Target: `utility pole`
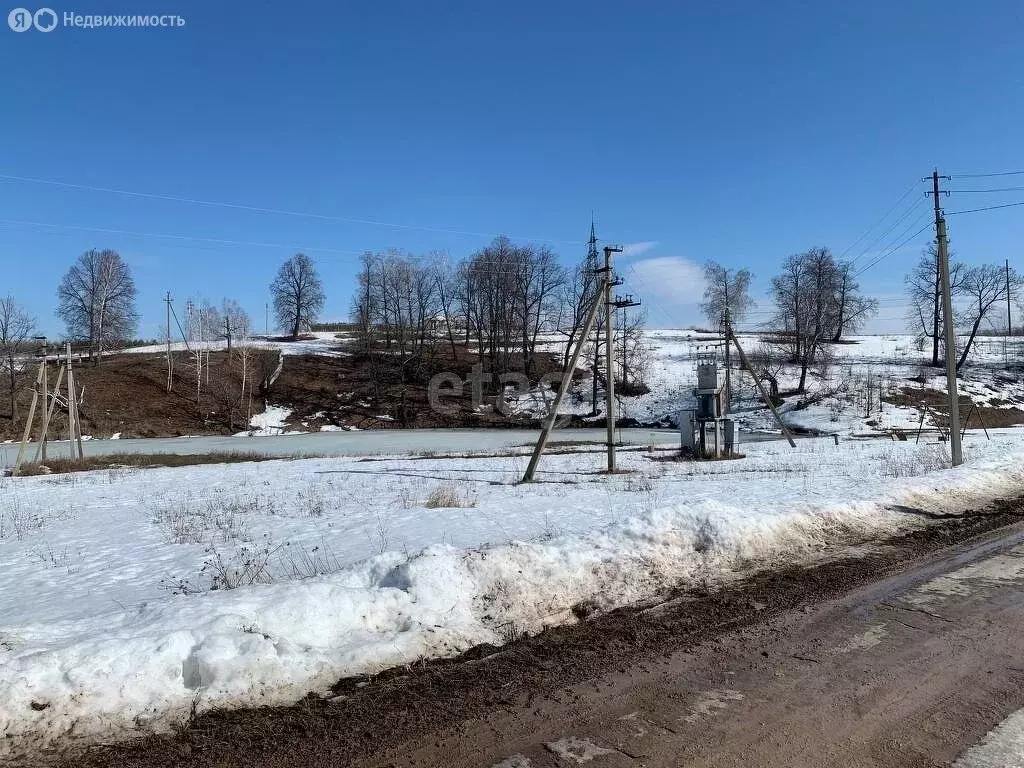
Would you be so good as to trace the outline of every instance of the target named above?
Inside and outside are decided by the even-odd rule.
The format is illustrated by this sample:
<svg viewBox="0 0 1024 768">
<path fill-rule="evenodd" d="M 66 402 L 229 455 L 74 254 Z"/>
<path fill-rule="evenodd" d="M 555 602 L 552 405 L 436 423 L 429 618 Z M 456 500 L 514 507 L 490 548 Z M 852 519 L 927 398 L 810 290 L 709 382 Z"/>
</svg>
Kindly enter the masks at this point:
<svg viewBox="0 0 1024 768">
<path fill-rule="evenodd" d="M 49 400 L 48 369 L 48 348 L 46 336 L 41 336 L 42 346 L 42 357 L 43 375 L 42 390 L 43 414 L 47 412 Z M 47 457 L 47 427 L 45 418 L 40 428 L 39 439 L 39 449 L 41 457 L 41 461 L 45 462 Z"/>
<path fill-rule="evenodd" d="M 1005 266 L 1006 289 L 1007 305 L 1007 320 L 1008 328 L 1007 335 L 1012 336 L 1011 302 L 1010 273 L 1010 269 L 1008 259 L 1005 259 Z"/>
<path fill-rule="evenodd" d="M 25 425 L 15 462 L 13 474 L 17 475 L 23 462 L 26 446 L 29 441 L 36 408 L 38 402 L 43 375 L 43 367 L 40 365 L 32 392 L 32 398 Z"/>
<path fill-rule="evenodd" d="M 265 303 L 265 334 L 269 339 L 269 303 Z"/>
<path fill-rule="evenodd" d="M 724 319 L 726 328 L 725 361 L 725 381 L 726 403 L 726 412 L 728 412 L 731 401 L 731 368 L 730 345 L 729 341 L 730 333 L 729 284 L 729 277 L 728 270 L 725 270 L 724 293 L 725 302 Z"/>
<path fill-rule="evenodd" d="M 963 463 L 959 415 L 959 402 L 957 382 L 956 357 L 954 327 L 948 257 L 948 243 L 945 220 L 940 204 L 940 178 L 949 180 L 948 176 L 940 177 L 936 169 L 932 175 L 935 221 L 942 294 L 943 324 L 945 339 L 945 350 L 948 394 L 949 398 L 949 419 L 952 466 L 959 466 Z"/>
<path fill-rule="evenodd" d="M 167 392 L 171 392 L 173 385 L 172 359 L 171 354 L 171 302 L 172 300 L 170 292 L 167 292 L 164 300 L 166 304 L 166 347 L 167 369 Z"/>
<path fill-rule="evenodd" d="M 741 367 L 750 373 L 759 392 L 762 398 L 769 408 L 776 421 L 791 447 L 795 448 L 796 445 L 790 432 L 783 421 L 780 414 L 756 372 L 749 364 L 738 339 L 729 327 L 729 336 L 736 345 Z"/>
<path fill-rule="evenodd" d="M 67 366 L 68 403 L 69 419 L 69 446 L 72 458 L 75 458 L 77 446 L 77 459 L 84 458 L 76 388 L 74 381 L 73 369 L 71 359 L 71 346 L 69 341 L 66 346 Z"/>
<path fill-rule="evenodd" d="M 731 410 L 731 356 L 730 358 L 732 333 L 731 324 L 731 314 L 728 303 L 728 274 L 726 274 L 726 304 L 724 312 L 725 338 L 725 414 Z"/>
<path fill-rule="evenodd" d="M 613 345 L 614 333 L 614 311 L 615 305 L 612 294 L 612 286 L 622 283 L 613 279 L 612 264 L 612 253 L 622 252 L 623 248 L 616 246 L 604 246 L 604 266 L 603 270 L 605 274 L 604 287 L 606 334 L 606 404 L 607 438 L 607 470 L 610 474 L 616 471 L 615 439 L 616 409 L 614 373 L 615 375 L 615 358 Z"/>
<path fill-rule="evenodd" d="M 628 295 L 624 298 L 615 296 L 613 303 L 614 307 L 622 311 L 622 323 L 621 325 L 623 334 L 622 343 L 622 372 L 624 385 L 628 380 L 628 350 L 626 334 L 627 330 L 626 315 L 626 309 L 629 307 L 640 306 L 642 302 L 633 300 L 632 295 Z"/>
<path fill-rule="evenodd" d="M 533 482 L 535 478 L 535 472 L 557 418 L 558 410 L 570 386 L 580 356 L 592 329 L 605 293 L 604 281 L 608 279 L 606 274 L 600 278 L 596 287 L 584 325 L 568 364 L 567 370 L 563 371 L 560 387 L 546 419 L 523 478 L 522 482 Z"/>
</svg>

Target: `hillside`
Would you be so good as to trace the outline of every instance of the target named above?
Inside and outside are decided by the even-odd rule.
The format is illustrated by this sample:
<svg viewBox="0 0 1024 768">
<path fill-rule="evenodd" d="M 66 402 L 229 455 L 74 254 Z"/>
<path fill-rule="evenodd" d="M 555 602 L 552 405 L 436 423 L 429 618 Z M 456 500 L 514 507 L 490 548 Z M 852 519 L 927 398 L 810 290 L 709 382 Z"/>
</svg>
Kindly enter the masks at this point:
<svg viewBox="0 0 1024 768">
<path fill-rule="evenodd" d="M 356 353 L 348 335 L 324 332 L 296 341 L 254 340 L 248 360 L 252 384 L 243 392 L 237 380 L 237 363 L 229 363 L 226 350 L 214 349 L 206 355 L 197 407 L 194 358 L 179 344 L 173 350 L 173 387 L 168 393 L 166 353 L 154 345 L 104 357 L 100 365 L 76 364 L 75 375 L 82 394 L 81 415 L 84 433 L 95 439 L 291 431 L 449 427 L 500 427 L 532 425 L 549 408 L 552 388 L 536 386 L 519 395 L 508 389 L 503 414 L 486 399 L 475 402 L 470 384 L 459 394 L 446 390 L 443 410 L 431 408 L 427 398 L 430 378 L 445 371 L 467 379 L 476 357 L 461 346 L 454 362 L 448 344 L 431 347 L 404 362 L 382 355 L 370 360 Z M 781 396 L 780 410 L 791 427 L 815 432 L 847 434 L 910 430 L 944 421 L 944 370 L 928 367 L 908 336 L 857 336 L 832 347 L 832 363 L 810 372 L 806 393 L 794 393 L 797 377 L 794 367 L 766 359 L 763 339 L 741 335 L 741 342 L 760 370 L 773 373 Z M 716 339 L 693 330 L 648 330 L 647 394 L 618 398 L 621 423 L 672 426 L 681 410 L 692 407 L 697 355 Z M 1008 426 L 1024 422 L 1024 387 L 1019 360 L 1024 350 L 1020 340 L 981 339 L 959 380 L 964 416 L 971 412 L 970 428 Z M 777 430 L 750 377 L 734 363 L 733 416 L 748 430 Z M 603 422 L 603 387 L 599 387 L 597 409 L 592 408 L 589 372 L 578 369 L 576 383 L 561 410 L 581 425 Z M 0 439 L 19 440 L 31 392 L 20 391 L 20 421 L 0 420 Z M 538 376 L 554 368 L 561 344 L 552 339 L 534 361 Z M 66 433 L 66 419 L 58 413 L 52 426 L 58 436 Z M 50 363 L 50 383 L 57 377 L 57 365 Z"/>
</svg>

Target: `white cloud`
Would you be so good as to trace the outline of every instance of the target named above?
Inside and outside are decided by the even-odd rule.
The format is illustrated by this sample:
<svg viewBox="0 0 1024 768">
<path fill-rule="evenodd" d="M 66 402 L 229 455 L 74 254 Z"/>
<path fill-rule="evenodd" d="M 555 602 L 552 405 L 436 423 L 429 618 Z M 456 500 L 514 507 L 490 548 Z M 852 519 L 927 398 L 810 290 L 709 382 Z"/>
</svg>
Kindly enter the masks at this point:
<svg viewBox="0 0 1024 768">
<path fill-rule="evenodd" d="M 702 266 L 682 257 L 666 256 L 639 260 L 624 274 L 629 288 L 639 293 L 634 296 L 652 307 L 648 314 L 649 324 L 655 327 L 670 325 L 682 326 L 701 321 L 701 317 L 698 305 L 702 299 L 705 286 Z"/>
<path fill-rule="evenodd" d="M 633 257 L 641 255 L 651 250 L 657 246 L 658 241 L 643 241 L 624 245 L 621 256 L 625 258 Z"/>
</svg>

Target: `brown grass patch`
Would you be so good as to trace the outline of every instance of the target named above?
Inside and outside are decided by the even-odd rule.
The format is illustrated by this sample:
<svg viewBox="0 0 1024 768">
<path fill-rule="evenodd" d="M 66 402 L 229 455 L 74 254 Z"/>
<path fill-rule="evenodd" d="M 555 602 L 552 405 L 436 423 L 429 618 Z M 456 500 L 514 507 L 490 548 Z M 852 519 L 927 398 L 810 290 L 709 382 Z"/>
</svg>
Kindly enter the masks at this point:
<svg viewBox="0 0 1024 768">
<path fill-rule="evenodd" d="M 34 463 L 24 464 L 19 471 L 19 476 L 30 476 L 79 472 L 109 469 L 175 467 L 216 464 L 252 462 L 295 458 L 287 456 L 270 456 L 248 452 L 216 452 L 205 454 L 183 455 L 158 453 L 154 454 L 130 453 L 105 455 L 78 459 L 60 458 L 48 459 L 45 463 Z"/>
</svg>

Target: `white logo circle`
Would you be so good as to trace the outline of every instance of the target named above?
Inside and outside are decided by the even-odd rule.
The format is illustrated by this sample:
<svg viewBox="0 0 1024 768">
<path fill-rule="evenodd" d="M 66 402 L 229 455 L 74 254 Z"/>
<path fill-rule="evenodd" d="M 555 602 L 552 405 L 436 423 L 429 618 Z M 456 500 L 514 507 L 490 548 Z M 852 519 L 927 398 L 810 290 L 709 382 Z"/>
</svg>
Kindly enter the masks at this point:
<svg viewBox="0 0 1024 768">
<path fill-rule="evenodd" d="M 55 12 L 49 8 L 40 8 L 35 13 L 33 17 L 33 25 L 41 32 L 49 32 L 54 30 L 57 25 L 57 17 Z"/>
<path fill-rule="evenodd" d="M 31 28 L 33 16 L 31 12 L 24 8 L 16 8 L 11 10 L 8 16 L 8 22 L 9 26 L 13 31 L 20 32 L 24 32 Z"/>
</svg>

